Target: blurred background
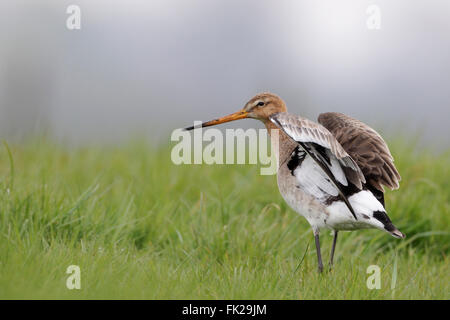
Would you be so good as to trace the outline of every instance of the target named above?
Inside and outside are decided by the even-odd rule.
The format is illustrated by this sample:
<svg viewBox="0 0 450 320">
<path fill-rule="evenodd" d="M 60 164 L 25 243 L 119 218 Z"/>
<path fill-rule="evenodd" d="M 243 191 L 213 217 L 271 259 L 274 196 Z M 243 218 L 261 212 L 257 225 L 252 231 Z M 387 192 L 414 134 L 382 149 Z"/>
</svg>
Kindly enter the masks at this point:
<svg viewBox="0 0 450 320">
<path fill-rule="evenodd" d="M 141 133 L 157 141 L 168 142 L 173 128 L 191 125 L 194 120 L 206 120 L 235 111 L 260 90 L 278 93 L 286 102 L 290 111 L 315 120 L 320 112 L 339 111 L 361 119 L 388 135 L 401 134 L 416 140 L 420 135 L 423 144 L 449 147 L 450 79 L 450 2 L 446 0 L 321 0 L 286 0 L 282 1 L 240 0 L 215 1 L 207 0 L 96 0 L 46 1 L 1 0 L 0 5 L 0 134 L 2 138 L 19 140 L 43 131 L 63 141 L 71 143 L 115 143 Z M 67 6 L 75 4 L 81 8 L 81 30 L 70 30 L 66 28 Z M 374 4 L 381 9 L 381 30 L 371 30 L 365 25 L 369 16 L 365 9 Z M 223 127 L 262 127 L 251 119 Z"/>
</svg>

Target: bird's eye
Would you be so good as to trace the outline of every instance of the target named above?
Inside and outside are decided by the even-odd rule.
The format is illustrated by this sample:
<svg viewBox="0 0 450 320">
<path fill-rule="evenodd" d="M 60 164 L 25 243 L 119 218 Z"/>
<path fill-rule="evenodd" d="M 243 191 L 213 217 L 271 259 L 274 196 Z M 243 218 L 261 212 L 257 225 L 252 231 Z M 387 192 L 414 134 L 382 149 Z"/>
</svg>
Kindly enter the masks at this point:
<svg viewBox="0 0 450 320">
<path fill-rule="evenodd" d="M 261 101 L 259 102 L 258 102 L 257 106 L 262 106 L 265 104 L 263 103 L 265 102 Z"/>
</svg>

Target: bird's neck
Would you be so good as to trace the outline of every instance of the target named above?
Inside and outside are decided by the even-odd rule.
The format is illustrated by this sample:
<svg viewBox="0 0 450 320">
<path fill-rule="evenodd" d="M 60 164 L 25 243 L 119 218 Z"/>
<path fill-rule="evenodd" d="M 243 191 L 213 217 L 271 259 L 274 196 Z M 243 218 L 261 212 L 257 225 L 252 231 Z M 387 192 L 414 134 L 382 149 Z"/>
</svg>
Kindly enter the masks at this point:
<svg viewBox="0 0 450 320">
<path fill-rule="evenodd" d="M 290 158 L 291 154 L 298 144 L 287 135 L 274 124 L 269 120 L 265 120 L 264 123 L 267 130 L 271 138 L 271 142 L 272 152 L 275 152 L 277 159 L 278 164 L 278 168 L 285 162 Z"/>
</svg>

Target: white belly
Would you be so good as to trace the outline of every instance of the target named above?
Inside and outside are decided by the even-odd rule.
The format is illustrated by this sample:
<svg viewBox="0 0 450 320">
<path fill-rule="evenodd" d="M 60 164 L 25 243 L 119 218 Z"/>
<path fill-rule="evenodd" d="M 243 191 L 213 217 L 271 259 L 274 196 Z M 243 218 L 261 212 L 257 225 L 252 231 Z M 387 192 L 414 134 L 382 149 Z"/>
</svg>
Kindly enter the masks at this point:
<svg viewBox="0 0 450 320">
<path fill-rule="evenodd" d="M 298 182 L 295 176 L 293 176 L 286 166 L 281 166 L 278 172 L 277 178 L 279 190 L 283 198 L 292 209 L 307 219 L 312 228 L 316 230 L 327 227 L 329 227 L 326 222 L 329 217 L 329 213 L 327 211 L 325 206 L 316 198 L 312 195 L 308 194 L 298 187 Z"/>
</svg>

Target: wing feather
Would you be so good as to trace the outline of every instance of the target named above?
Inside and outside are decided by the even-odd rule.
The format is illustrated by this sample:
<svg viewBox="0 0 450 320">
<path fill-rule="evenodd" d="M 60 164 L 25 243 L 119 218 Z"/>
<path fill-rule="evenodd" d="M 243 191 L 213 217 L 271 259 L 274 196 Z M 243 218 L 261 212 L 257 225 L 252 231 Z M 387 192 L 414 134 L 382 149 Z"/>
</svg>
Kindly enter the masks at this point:
<svg viewBox="0 0 450 320">
<path fill-rule="evenodd" d="M 338 192 L 339 197 L 343 200 L 355 219 L 357 220 L 355 212 L 352 206 L 343 191 L 343 187 L 348 185 L 347 179 L 360 190 L 366 182 L 364 175 L 357 164 L 328 130 L 324 127 L 307 119 L 283 112 L 274 114 L 270 116 L 270 120 L 293 140 L 297 142 L 301 147 L 319 166 L 325 175 L 327 176 Z M 318 187 L 320 186 L 319 178 L 311 182 Z M 322 186 L 328 194 L 332 190 Z"/>
<path fill-rule="evenodd" d="M 328 150 L 339 162 L 342 166 L 348 180 L 360 189 L 362 189 L 362 186 L 366 181 L 363 173 L 356 162 L 352 158 L 345 150 L 331 133 L 323 126 L 307 119 L 283 112 L 270 116 L 270 120 L 275 124 L 294 140 L 300 143 L 314 143 Z"/>
<path fill-rule="evenodd" d="M 333 134 L 336 139 L 347 153 L 351 156 L 361 169 L 368 183 L 379 191 L 384 192 L 383 185 L 392 189 L 398 189 L 401 178 L 394 164 L 394 160 L 386 143 L 380 135 L 372 128 L 358 120 L 340 113 L 331 112 L 319 115 L 318 121 Z"/>
</svg>

